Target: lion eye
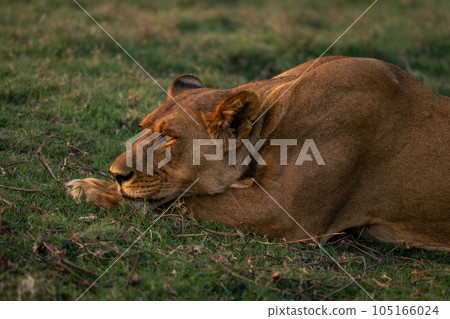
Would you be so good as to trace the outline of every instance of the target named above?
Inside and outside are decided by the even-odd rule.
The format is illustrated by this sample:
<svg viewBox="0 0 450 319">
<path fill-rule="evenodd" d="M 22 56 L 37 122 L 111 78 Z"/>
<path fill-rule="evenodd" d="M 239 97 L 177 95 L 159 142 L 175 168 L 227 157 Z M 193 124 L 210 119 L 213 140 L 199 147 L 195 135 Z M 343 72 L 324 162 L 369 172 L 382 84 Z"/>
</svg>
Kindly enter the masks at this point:
<svg viewBox="0 0 450 319">
<path fill-rule="evenodd" d="M 162 145 L 161 144 L 161 148 L 165 148 L 175 143 L 176 141 L 176 139 L 172 137 L 171 139 L 166 142 Z"/>
</svg>

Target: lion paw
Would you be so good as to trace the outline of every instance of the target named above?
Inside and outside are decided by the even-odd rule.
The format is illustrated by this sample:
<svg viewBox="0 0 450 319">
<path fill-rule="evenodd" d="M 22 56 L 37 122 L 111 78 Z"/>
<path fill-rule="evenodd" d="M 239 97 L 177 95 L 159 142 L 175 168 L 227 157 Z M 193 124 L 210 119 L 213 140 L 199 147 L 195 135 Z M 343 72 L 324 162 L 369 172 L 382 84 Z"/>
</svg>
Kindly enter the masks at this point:
<svg viewBox="0 0 450 319">
<path fill-rule="evenodd" d="M 68 194 L 78 202 L 81 202 L 83 195 L 87 202 L 92 202 L 94 205 L 102 207 L 107 209 L 117 207 L 122 199 L 122 195 L 118 192 L 117 187 L 115 184 L 102 180 L 91 178 L 85 179 L 75 179 L 65 183 L 66 191 Z"/>
</svg>

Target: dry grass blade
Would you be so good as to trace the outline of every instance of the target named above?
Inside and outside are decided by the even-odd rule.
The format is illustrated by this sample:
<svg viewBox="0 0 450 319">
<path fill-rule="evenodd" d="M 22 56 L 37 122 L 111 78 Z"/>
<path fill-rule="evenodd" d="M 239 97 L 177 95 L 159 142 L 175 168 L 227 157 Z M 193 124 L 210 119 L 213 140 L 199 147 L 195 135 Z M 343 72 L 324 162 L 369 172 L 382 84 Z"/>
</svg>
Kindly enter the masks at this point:
<svg viewBox="0 0 450 319">
<path fill-rule="evenodd" d="M 337 233 L 332 233 L 316 236 L 304 239 L 292 241 L 278 242 L 267 242 L 255 241 L 260 244 L 271 245 L 282 245 L 300 243 L 306 242 L 320 238 L 331 236 L 333 236 L 345 234 L 345 232 L 341 232 Z"/>
<path fill-rule="evenodd" d="M 242 235 L 238 234 L 228 233 L 217 231 L 207 228 L 198 224 L 193 225 L 209 233 L 222 236 L 233 237 L 237 238 L 238 237 L 242 237 Z"/>
<path fill-rule="evenodd" d="M 3 198 L 3 197 L 0 193 L 0 202 L 2 202 L 13 208 L 15 211 L 19 211 L 18 210 L 17 206 L 13 203 Z"/>
<path fill-rule="evenodd" d="M 162 262 L 168 259 L 168 258 L 182 247 L 182 245 L 180 245 L 174 249 L 159 262 Z"/>
</svg>

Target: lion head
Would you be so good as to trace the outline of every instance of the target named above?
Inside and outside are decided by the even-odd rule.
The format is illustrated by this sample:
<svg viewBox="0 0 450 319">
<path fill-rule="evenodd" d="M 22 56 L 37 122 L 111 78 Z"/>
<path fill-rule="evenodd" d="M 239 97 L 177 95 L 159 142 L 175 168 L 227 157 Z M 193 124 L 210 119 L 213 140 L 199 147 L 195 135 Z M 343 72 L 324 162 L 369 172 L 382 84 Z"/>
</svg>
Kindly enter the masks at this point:
<svg viewBox="0 0 450 319">
<path fill-rule="evenodd" d="M 110 168 L 110 173 L 114 176 L 118 188 L 124 197 L 132 199 L 145 199 L 157 204 L 162 204 L 178 197 L 191 185 L 198 180 L 185 196 L 197 194 L 215 194 L 223 191 L 238 181 L 249 168 L 249 165 L 239 165 L 248 154 L 248 150 L 242 146 L 242 139 L 258 139 L 258 126 L 253 127 L 252 123 L 260 113 L 260 104 L 258 96 L 253 92 L 236 88 L 224 90 L 204 88 L 199 78 L 186 74 L 177 77 L 172 83 L 168 91 L 169 97 L 165 102 L 143 119 L 140 125 L 142 132 L 128 149 L 115 160 Z M 215 142 L 200 148 L 200 163 L 194 163 L 194 158 L 195 140 L 210 140 Z M 223 159 L 207 160 L 203 154 L 214 154 L 217 146 L 223 148 Z M 229 165 L 227 154 L 233 150 L 237 165 Z"/>
</svg>

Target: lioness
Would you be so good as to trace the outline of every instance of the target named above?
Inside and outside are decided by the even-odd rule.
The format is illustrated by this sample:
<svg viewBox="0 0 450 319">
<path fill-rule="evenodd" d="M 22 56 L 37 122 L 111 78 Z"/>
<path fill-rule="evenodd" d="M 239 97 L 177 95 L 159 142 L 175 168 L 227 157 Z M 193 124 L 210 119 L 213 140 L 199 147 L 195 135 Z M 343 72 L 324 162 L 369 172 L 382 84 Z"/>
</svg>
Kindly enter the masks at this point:
<svg viewBox="0 0 450 319">
<path fill-rule="evenodd" d="M 201 81 L 193 75 L 181 75 L 174 80 L 169 89 L 170 98 L 142 120 L 141 128 L 172 137 L 153 152 L 154 172 L 151 176 L 136 169 L 136 161 L 142 161 L 147 166 L 147 152 L 137 152 L 136 141 L 130 150 L 135 160 L 127 165 L 126 152 L 119 156 L 109 168 L 117 184 L 95 179 L 73 180 L 66 184 L 71 195 L 78 198 L 80 186 L 89 202 L 108 208 L 117 206 L 123 197 L 131 199 L 145 199 L 157 205 L 169 204 L 187 189 L 184 198 L 195 218 L 205 218 L 235 228 L 241 228 L 274 238 L 298 240 L 347 230 L 386 243 L 405 241 L 412 245 L 429 249 L 450 250 L 449 132 L 450 98 L 436 94 L 398 67 L 375 59 L 340 57 L 323 58 L 305 63 L 268 80 L 253 82 L 228 89 L 204 88 Z M 193 165 L 193 139 L 213 139 L 220 140 L 225 155 L 220 160 L 207 160 L 204 154 L 214 154 L 216 146 L 201 147 L 201 165 Z M 310 158 L 299 165 L 294 164 L 305 140 L 312 140 L 323 160 L 322 165 L 309 154 L 303 155 Z M 247 144 L 255 145 L 263 139 L 267 141 L 257 150 L 265 163 L 245 160 L 250 153 Z M 280 145 L 269 144 L 269 140 L 294 139 L 299 142 L 285 148 L 287 163 L 282 163 Z M 170 145 L 171 161 L 159 169 L 156 164 L 163 159 Z M 236 163 L 231 166 L 226 155 L 235 151 Z"/>
</svg>

